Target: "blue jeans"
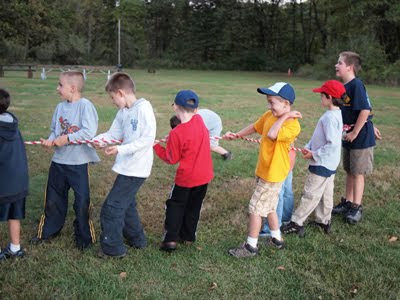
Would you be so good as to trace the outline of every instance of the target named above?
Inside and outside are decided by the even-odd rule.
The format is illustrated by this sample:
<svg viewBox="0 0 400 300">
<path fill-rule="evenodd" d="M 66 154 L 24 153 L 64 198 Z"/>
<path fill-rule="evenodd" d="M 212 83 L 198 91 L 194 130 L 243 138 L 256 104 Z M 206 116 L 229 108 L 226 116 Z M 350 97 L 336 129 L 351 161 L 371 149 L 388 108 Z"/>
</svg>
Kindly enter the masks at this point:
<svg viewBox="0 0 400 300">
<path fill-rule="evenodd" d="M 283 224 L 281 223 L 290 221 L 292 214 L 294 204 L 294 200 L 292 188 L 292 181 L 293 175 L 292 171 L 290 171 L 284 182 L 280 193 L 276 212 L 278 217 L 279 227 Z M 270 229 L 267 221 L 265 221 L 260 234 L 265 235 L 270 235 Z"/>
<path fill-rule="evenodd" d="M 130 246 L 137 248 L 142 248 L 146 247 L 147 243 L 146 237 L 136 207 L 136 194 L 141 186 L 144 182 L 145 178 L 132 177 L 119 174 L 101 209 L 100 220 L 102 232 L 100 239 L 101 248 L 105 254 L 112 256 L 116 256 L 125 254 L 127 250 L 122 238 L 125 238 Z"/>
</svg>

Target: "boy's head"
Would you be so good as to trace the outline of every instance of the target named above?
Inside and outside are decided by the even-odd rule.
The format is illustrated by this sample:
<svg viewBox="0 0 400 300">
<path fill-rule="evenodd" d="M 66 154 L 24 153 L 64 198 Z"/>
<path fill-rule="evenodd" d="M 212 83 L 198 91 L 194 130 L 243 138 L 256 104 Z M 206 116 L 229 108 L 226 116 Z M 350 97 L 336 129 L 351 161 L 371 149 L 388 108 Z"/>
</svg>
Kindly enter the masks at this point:
<svg viewBox="0 0 400 300">
<path fill-rule="evenodd" d="M 346 97 L 346 91 L 344 85 L 340 82 L 336 80 L 328 80 L 319 88 L 315 88 L 311 91 L 318 93 L 321 93 L 324 97 L 326 99 L 329 101 L 331 100 L 333 105 L 338 107 L 342 106 Z"/>
<path fill-rule="evenodd" d="M 136 92 L 136 88 L 135 84 L 133 80 L 127 73 L 121 72 L 115 72 L 110 78 L 106 84 L 105 89 L 106 93 L 116 93 L 120 90 L 121 90 L 128 94 L 130 93 L 135 94 Z"/>
<path fill-rule="evenodd" d="M 59 77 L 59 81 L 57 89 L 61 97 L 61 98 L 69 100 L 75 96 L 76 95 L 80 95 L 83 89 L 84 85 L 84 78 L 82 72 L 78 71 L 66 71 L 61 73 Z"/>
<path fill-rule="evenodd" d="M 10 104 L 10 97 L 9 93 L 5 90 L 4 89 L 0 89 L 0 114 L 6 112 Z"/>
<path fill-rule="evenodd" d="M 136 88 L 135 84 L 133 80 L 127 73 L 121 72 L 117 72 L 112 75 L 106 84 L 105 91 L 110 95 L 112 99 L 114 104 L 119 108 L 129 107 L 132 102 L 132 98 L 136 99 L 135 92 L 136 94 Z"/>
<path fill-rule="evenodd" d="M 186 112 L 193 113 L 197 110 L 199 104 L 199 100 L 197 94 L 194 92 L 190 90 L 182 90 L 177 93 L 177 94 L 174 101 L 175 106 L 179 109 Z"/>
<path fill-rule="evenodd" d="M 181 124 L 181 122 L 177 116 L 172 116 L 170 119 L 170 125 L 171 129 L 173 129 L 180 124 Z"/>
<path fill-rule="evenodd" d="M 293 88 L 290 84 L 283 82 L 278 82 L 273 85 L 267 88 L 258 88 L 257 91 L 262 94 L 266 95 L 268 103 L 268 106 L 274 116 L 279 117 L 285 113 L 290 111 L 290 107 L 293 103 L 295 99 L 295 93 Z"/>
<path fill-rule="evenodd" d="M 337 77 L 342 78 L 349 74 L 354 76 L 358 74 L 361 70 L 361 59 L 359 55 L 359 54 L 350 51 L 340 52 L 337 64 L 335 66 L 336 73 Z"/>
</svg>

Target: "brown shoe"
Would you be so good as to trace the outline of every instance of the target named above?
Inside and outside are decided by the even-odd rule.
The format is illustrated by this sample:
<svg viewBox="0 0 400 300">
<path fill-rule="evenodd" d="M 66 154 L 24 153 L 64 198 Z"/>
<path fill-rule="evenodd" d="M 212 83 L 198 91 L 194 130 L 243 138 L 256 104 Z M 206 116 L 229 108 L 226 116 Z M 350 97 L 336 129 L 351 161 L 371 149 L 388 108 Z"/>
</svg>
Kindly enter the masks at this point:
<svg viewBox="0 0 400 300">
<path fill-rule="evenodd" d="M 169 252 L 176 250 L 177 244 L 176 242 L 172 241 L 168 242 L 162 242 L 160 247 L 160 251 L 161 250 Z"/>
</svg>

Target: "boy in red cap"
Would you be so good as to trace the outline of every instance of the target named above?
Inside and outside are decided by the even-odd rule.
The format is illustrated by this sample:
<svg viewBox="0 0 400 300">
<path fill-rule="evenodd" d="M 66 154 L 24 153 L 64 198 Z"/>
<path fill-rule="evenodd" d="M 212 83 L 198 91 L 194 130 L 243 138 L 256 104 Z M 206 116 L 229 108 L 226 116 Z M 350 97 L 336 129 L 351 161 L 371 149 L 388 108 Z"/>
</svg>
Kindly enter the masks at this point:
<svg viewBox="0 0 400 300">
<path fill-rule="evenodd" d="M 313 211 L 315 212 L 315 222 L 312 223 L 322 228 L 325 233 L 329 233 L 331 225 L 331 216 L 333 205 L 333 201 L 334 179 L 337 168 L 340 162 L 341 150 L 341 141 L 343 126 L 342 116 L 340 108 L 346 96 L 346 90 L 341 82 L 334 80 L 329 80 L 323 84 L 320 88 L 313 89 L 313 92 L 319 92 L 321 96 L 321 105 L 328 109 L 321 117 L 318 122 L 310 141 L 305 146 L 303 153 L 303 159 L 310 159 L 308 171 L 309 171 L 305 184 L 303 194 L 299 205 L 293 214 L 290 222 L 281 227 L 282 234 L 296 233 L 300 236 L 304 236 L 304 222 Z"/>
</svg>

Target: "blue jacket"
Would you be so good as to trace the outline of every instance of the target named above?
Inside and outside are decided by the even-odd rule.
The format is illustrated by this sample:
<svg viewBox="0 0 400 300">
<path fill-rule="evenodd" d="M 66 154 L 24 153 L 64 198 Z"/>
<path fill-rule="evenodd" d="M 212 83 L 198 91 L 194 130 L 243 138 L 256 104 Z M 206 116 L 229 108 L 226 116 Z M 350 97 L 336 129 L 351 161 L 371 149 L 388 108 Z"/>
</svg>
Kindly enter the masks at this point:
<svg viewBox="0 0 400 300">
<path fill-rule="evenodd" d="M 28 192 L 28 167 L 26 153 L 23 139 L 18 128 L 18 119 L 12 114 L 8 112 L 11 115 L 13 119 L 12 123 L 0 121 L 0 204 L 12 203 L 27 196 Z"/>
</svg>

